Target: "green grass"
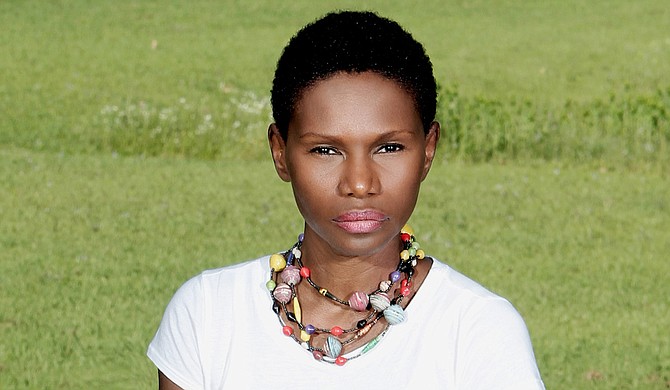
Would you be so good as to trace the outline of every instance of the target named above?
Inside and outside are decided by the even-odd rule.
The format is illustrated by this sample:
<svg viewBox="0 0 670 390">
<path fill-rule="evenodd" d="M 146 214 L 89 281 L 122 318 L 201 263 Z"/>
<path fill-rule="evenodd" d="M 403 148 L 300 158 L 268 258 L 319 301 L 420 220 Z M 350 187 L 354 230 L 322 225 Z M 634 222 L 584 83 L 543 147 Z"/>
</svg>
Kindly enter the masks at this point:
<svg viewBox="0 0 670 390">
<path fill-rule="evenodd" d="M 0 68 L 4 76 L 0 90 L 0 388 L 155 388 L 155 369 L 143 354 L 169 298 L 180 284 L 199 271 L 259 256 L 288 246 L 302 227 L 288 186 L 275 177 L 266 148 L 265 132 L 269 121 L 268 92 L 275 62 L 282 47 L 299 26 L 334 8 L 372 8 L 399 21 L 427 46 L 441 87 L 440 116 L 444 127 L 439 159 L 425 184 L 412 224 L 428 251 L 511 300 L 527 320 L 544 380 L 550 389 L 667 389 L 670 385 L 670 320 L 668 316 L 670 233 L 670 77 L 670 11 L 664 1 L 459 2 L 427 1 L 420 7 L 401 1 L 246 2 L 222 1 L 8 1 L 0 2 Z"/>
<path fill-rule="evenodd" d="M 648 165 L 667 167 L 669 137 L 670 40 L 666 26 L 670 25 L 670 12 L 664 1 L 618 1 L 519 2 L 422 2 L 423 8 L 402 2 L 323 2 L 308 6 L 307 2 L 252 3 L 200 1 L 191 3 L 144 1 L 57 2 L 11 1 L 0 3 L 0 23 L 4 28 L 0 43 L 0 66 L 9 76 L 0 87 L 0 144 L 40 150 L 74 153 L 114 152 L 123 154 L 172 155 L 212 159 L 259 156 L 268 115 L 267 101 L 274 65 L 283 45 L 298 27 L 333 8 L 370 8 L 397 19 L 424 43 L 434 62 L 436 76 L 444 91 L 441 105 L 450 141 L 468 136 L 467 143 L 459 142 L 442 155 L 477 161 L 529 158 L 595 160 L 609 166 Z"/>
<path fill-rule="evenodd" d="M 106 156 L 72 156 L 5 148 L 0 154 L 0 219 L 0 287 L 1 388 L 152 388 L 156 372 L 143 354 L 170 296 L 181 283 L 201 270 L 255 257 L 289 246 L 301 227 L 288 185 L 276 178 L 270 162 L 222 162 Z M 670 378 L 669 327 L 670 266 L 666 260 L 670 249 L 670 181 L 652 173 L 609 172 L 585 167 L 565 167 L 545 163 L 521 166 L 441 164 L 435 167 L 425 184 L 412 224 L 428 251 L 510 299 L 523 314 L 529 326 L 541 371 L 548 388 L 663 389 Z"/>
</svg>

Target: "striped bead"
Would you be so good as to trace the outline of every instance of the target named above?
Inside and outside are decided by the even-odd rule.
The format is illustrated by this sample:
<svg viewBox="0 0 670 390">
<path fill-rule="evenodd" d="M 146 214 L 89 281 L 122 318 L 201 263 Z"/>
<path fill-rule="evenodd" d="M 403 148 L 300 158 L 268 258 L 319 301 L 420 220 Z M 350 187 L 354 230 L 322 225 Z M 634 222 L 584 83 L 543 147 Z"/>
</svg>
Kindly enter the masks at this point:
<svg viewBox="0 0 670 390">
<path fill-rule="evenodd" d="M 368 295 L 360 291 L 355 291 L 351 296 L 348 301 L 350 307 L 357 311 L 366 311 L 369 300 Z"/>
<path fill-rule="evenodd" d="M 385 293 L 381 292 L 382 293 L 376 293 L 371 295 L 369 299 L 371 305 L 374 310 L 378 312 L 382 312 L 390 306 L 390 300 L 389 296 Z"/>
<path fill-rule="evenodd" d="M 300 282 L 301 278 L 300 273 L 300 269 L 294 266 L 290 265 L 285 268 L 280 274 L 281 279 L 287 284 L 292 285 L 290 284 L 296 285 Z"/>
<path fill-rule="evenodd" d="M 324 346 L 324 351 L 328 357 L 335 359 L 339 356 L 342 350 L 342 345 L 339 340 L 332 336 L 328 336 L 328 337 Z"/>
<path fill-rule="evenodd" d="M 405 314 L 403 309 L 399 305 L 395 304 L 390 306 L 385 310 L 383 312 L 385 318 L 390 325 L 396 325 L 402 323 L 405 319 Z"/>
<path fill-rule="evenodd" d="M 292 296 L 292 292 L 290 287 L 287 284 L 283 283 L 279 283 L 275 288 L 273 292 L 273 295 L 276 300 L 280 302 L 285 304 L 289 302 Z"/>
</svg>

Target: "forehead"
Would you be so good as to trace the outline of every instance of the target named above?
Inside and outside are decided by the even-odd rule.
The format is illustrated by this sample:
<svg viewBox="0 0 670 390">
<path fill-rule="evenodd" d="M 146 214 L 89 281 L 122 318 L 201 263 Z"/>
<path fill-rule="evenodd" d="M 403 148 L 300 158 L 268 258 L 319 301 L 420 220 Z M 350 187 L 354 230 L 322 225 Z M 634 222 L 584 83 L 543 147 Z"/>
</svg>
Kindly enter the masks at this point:
<svg viewBox="0 0 670 390">
<path fill-rule="evenodd" d="M 413 97 L 397 82 L 373 72 L 339 73 L 319 81 L 304 91 L 297 103 L 289 125 L 289 132 L 318 129 L 325 130 L 357 130 L 355 131 L 388 129 L 401 130 L 418 129 L 422 131 L 422 123 Z"/>
</svg>

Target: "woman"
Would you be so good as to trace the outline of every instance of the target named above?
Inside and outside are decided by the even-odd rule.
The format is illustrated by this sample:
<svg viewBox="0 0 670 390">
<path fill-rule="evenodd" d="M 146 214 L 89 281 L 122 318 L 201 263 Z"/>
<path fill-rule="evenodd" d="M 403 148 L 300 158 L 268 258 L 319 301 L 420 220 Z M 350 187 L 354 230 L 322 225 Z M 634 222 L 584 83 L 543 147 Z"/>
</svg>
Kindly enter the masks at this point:
<svg viewBox="0 0 670 390">
<path fill-rule="evenodd" d="M 158 368 L 160 389 L 278 388 L 361 389 L 401 388 L 492 389 L 543 389 L 526 328 L 516 310 L 507 302 L 425 253 L 406 224 L 415 206 L 421 184 L 432 166 L 441 126 L 435 121 L 436 87 L 431 64 L 422 46 L 396 23 L 368 12 L 341 12 L 328 15 L 302 29 L 289 42 L 277 64 L 272 94 L 274 120 L 267 133 L 278 177 L 292 185 L 295 201 L 306 223 L 294 246 L 277 254 L 230 267 L 206 271 L 188 282 L 175 294 L 147 353 Z"/>
</svg>

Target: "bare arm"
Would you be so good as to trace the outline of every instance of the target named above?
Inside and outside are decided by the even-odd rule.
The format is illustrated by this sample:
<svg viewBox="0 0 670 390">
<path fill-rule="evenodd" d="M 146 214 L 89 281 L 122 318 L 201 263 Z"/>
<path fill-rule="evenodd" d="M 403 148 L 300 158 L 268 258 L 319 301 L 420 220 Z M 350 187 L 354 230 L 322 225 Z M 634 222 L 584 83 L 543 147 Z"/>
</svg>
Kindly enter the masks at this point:
<svg viewBox="0 0 670 390">
<path fill-rule="evenodd" d="M 158 372 L 159 384 L 159 390 L 183 390 L 182 388 L 177 385 L 168 378 L 159 370 Z"/>
</svg>

